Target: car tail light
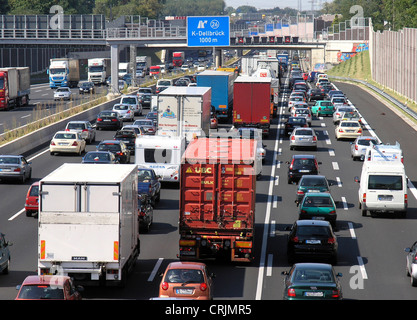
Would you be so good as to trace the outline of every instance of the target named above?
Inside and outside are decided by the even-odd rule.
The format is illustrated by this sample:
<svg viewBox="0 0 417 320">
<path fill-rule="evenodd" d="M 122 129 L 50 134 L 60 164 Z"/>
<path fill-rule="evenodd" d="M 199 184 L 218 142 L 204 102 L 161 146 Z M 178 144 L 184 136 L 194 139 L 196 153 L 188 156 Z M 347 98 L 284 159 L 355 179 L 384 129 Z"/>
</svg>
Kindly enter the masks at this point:
<svg viewBox="0 0 417 320">
<path fill-rule="evenodd" d="M 167 282 L 163 282 L 161 285 L 162 290 L 168 290 L 169 286 Z"/>
<path fill-rule="evenodd" d="M 83 129 L 82 132 L 88 132 L 88 129 Z"/>
<path fill-rule="evenodd" d="M 20 172 L 21 170 L 21 168 L 16 168 L 15 167 L 14 172 Z"/>
<path fill-rule="evenodd" d="M 295 136 L 293 136 L 292 135 L 291 140 L 295 140 Z"/>
<path fill-rule="evenodd" d="M 328 213 L 330 214 L 335 214 L 336 212 L 337 211 L 333 210 Z"/>
<path fill-rule="evenodd" d="M 406 193 L 404 196 L 404 203 L 407 204 L 408 202 L 408 196 Z"/>
<path fill-rule="evenodd" d="M 117 121 L 117 119 L 113 119 L 110 121 L 115 122 Z"/>
<path fill-rule="evenodd" d="M 340 127 L 339 132 L 344 132 L 343 129 L 342 130 Z"/>
<path fill-rule="evenodd" d="M 104 120 L 101 118 L 97 118 L 97 120 L 95 121 L 100 122 Z"/>
<path fill-rule="evenodd" d="M 53 141 L 51 141 L 50 145 L 55 145 L 55 142 Z"/>
<path fill-rule="evenodd" d="M 328 244 L 334 244 L 336 241 L 337 240 L 333 237 L 329 237 L 331 238 L 328 238 Z"/>
<path fill-rule="evenodd" d="M 117 155 L 122 156 L 124 154 L 121 152 L 116 152 Z"/>
<path fill-rule="evenodd" d="M 308 211 L 304 210 L 299 211 L 304 214 L 307 213 L 307 212 Z"/>
<path fill-rule="evenodd" d="M 295 289 L 291 288 L 289 288 L 287 292 L 287 296 L 290 297 L 295 297 L 296 295 Z"/>
<path fill-rule="evenodd" d="M 200 290 L 203 291 L 207 290 L 208 287 L 206 283 L 201 283 L 200 286 Z"/>
<path fill-rule="evenodd" d="M 78 146 L 78 144 L 75 140 L 72 145 L 73 146 Z"/>
<path fill-rule="evenodd" d="M 362 133 L 362 129 L 360 129 L 359 128 L 358 133 Z"/>
<path fill-rule="evenodd" d="M 362 198 L 364 203 L 366 202 L 366 193 L 363 193 L 363 194 Z"/>
<path fill-rule="evenodd" d="M 315 136 L 313 136 L 313 141 L 317 141 L 317 137 Z"/>
<path fill-rule="evenodd" d="M 290 241 L 297 243 L 299 242 L 299 238 L 296 236 L 292 237 L 291 236 Z"/>
<path fill-rule="evenodd" d="M 305 193 L 303 191 L 299 190 L 297 191 L 297 195 L 302 195 Z"/>
<path fill-rule="evenodd" d="M 355 145 L 355 150 L 358 150 L 358 145 Z"/>
<path fill-rule="evenodd" d="M 332 293 L 331 297 L 334 298 L 339 298 L 340 297 L 340 293 L 339 290 L 333 290 Z"/>
<path fill-rule="evenodd" d="M 70 131 L 70 129 L 65 129 L 65 131 Z"/>
</svg>

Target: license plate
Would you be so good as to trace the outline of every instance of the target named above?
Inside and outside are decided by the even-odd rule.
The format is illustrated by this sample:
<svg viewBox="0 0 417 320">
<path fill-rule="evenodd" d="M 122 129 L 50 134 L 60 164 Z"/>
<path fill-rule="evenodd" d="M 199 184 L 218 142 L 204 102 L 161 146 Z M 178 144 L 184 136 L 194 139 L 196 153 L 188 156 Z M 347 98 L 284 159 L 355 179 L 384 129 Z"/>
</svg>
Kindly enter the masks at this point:
<svg viewBox="0 0 417 320">
<path fill-rule="evenodd" d="M 108 122 L 112 121 L 109 119 L 104 119 L 103 121 Z"/>
<path fill-rule="evenodd" d="M 312 219 L 315 220 L 323 220 L 326 218 L 319 216 L 313 216 Z"/>
<path fill-rule="evenodd" d="M 194 293 L 192 292 L 195 290 L 191 289 L 185 289 L 181 288 L 179 289 L 175 289 L 176 294 L 190 295 Z"/>
<path fill-rule="evenodd" d="M 309 170 L 299 170 L 299 172 L 309 172 Z"/>
<path fill-rule="evenodd" d="M 347 130 L 345 131 L 350 133 L 356 131 L 354 130 Z"/>
<path fill-rule="evenodd" d="M 311 297 L 322 297 L 324 296 L 323 292 L 306 292 L 305 291 L 304 296 Z"/>
<path fill-rule="evenodd" d="M 392 201 L 393 197 L 394 196 L 388 195 L 378 195 L 378 200 L 383 201 Z"/>
<path fill-rule="evenodd" d="M 307 192 L 320 192 L 320 190 L 307 190 Z"/>
<path fill-rule="evenodd" d="M 306 244 L 319 244 L 322 242 L 319 240 L 306 240 Z"/>
<path fill-rule="evenodd" d="M 62 146 L 69 145 L 67 143 L 58 143 L 58 145 Z"/>
</svg>

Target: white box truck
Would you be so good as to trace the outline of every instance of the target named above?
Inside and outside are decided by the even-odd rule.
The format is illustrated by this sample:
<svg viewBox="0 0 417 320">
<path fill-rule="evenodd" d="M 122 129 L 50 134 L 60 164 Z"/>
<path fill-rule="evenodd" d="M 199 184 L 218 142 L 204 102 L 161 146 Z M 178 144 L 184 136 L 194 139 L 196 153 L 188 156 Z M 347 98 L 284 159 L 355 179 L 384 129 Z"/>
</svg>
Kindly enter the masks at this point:
<svg viewBox="0 0 417 320">
<path fill-rule="evenodd" d="M 152 64 L 150 56 L 137 56 L 136 59 L 136 70 L 143 70 L 145 73 L 145 75 L 149 75 L 150 68 Z"/>
<path fill-rule="evenodd" d="M 50 64 L 48 69 L 50 88 L 65 87 L 71 87 L 69 88 L 77 87 L 80 80 L 79 62 L 77 59 L 65 58 L 55 58 L 50 60 Z"/>
<path fill-rule="evenodd" d="M 38 274 L 55 274 L 71 276 L 78 282 L 87 285 L 94 285 L 123 286 L 126 282 L 127 274 L 133 267 L 140 253 L 140 244 L 138 227 L 137 166 L 132 164 L 122 165 L 105 164 L 100 166 L 85 164 L 66 163 L 42 179 L 39 184 L 38 258 Z"/>
<path fill-rule="evenodd" d="M 123 78 L 126 74 L 130 73 L 130 63 L 128 62 L 121 62 L 120 64 L 119 62 L 118 75 L 119 78 Z"/>
<path fill-rule="evenodd" d="M 135 164 L 154 169 L 155 173 L 161 177 L 160 181 L 165 182 L 171 182 L 180 183 L 180 171 L 181 159 L 186 147 L 185 137 L 171 136 L 145 135 L 136 139 L 135 146 Z"/>
<path fill-rule="evenodd" d="M 399 161 L 403 163 L 403 153 L 400 145 L 397 141 L 395 145 L 384 144 L 376 145 L 372 144 L 366 149 L 365 153 L 364 162 L 371 161 L 392 161 L 394 162 Z"/>
<path fill-rule="evenodd" d="M 185 136 L 187 143 L 197 137 L 209 135 L 211 106 L 211 87 L 183 87 L 171 86 L 159 93 L 157 104 L 158 113 L 157 134 L 161 136 L 167 135 L 176 136 Z"/>
<path fill-rule="evenodd" d="M 94 58 L 92 59 L 88 59 L 88 80 L 89 82 L 93 82 L 95 84 L 106 84 L 107 77 L 108 78 L 111 74 L 111 59 L 109 58 Z"/>
<path fill-rule="evenodd" d="M 365 161 L 362 168 L 361 177 L 355 177 L 355 181 L 359 183 L 358 198 L 359 196 L 359 207 L 363 216 L 366 216 L 369 210 L 370 214 L 380 212 L 397 213 L 404 218 L 407 212 L 408 202 L 407 186 L 408 182 L 405 172 L 404 165 L 399 161 Z"/>
</svg>

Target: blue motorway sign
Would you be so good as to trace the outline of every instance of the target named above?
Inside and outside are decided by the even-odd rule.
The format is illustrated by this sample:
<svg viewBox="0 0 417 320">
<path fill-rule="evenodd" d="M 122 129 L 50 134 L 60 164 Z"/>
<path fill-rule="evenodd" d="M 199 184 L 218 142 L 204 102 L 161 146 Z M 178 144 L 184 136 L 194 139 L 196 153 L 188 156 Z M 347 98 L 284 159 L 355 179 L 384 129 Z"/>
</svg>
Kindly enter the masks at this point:
<svg viewBox="0 0 417 320">
<path fill-rule="evenodd" d="M 229 16 L 213 16 L 209 17 L 205 16 L 194 16 L 190 17 L 187 17 L 187 46 L 192 47 L 201 47 L 207 46 L 211 47 L 224 46 L 230 46 L 230 21 Z"/>
</svg>

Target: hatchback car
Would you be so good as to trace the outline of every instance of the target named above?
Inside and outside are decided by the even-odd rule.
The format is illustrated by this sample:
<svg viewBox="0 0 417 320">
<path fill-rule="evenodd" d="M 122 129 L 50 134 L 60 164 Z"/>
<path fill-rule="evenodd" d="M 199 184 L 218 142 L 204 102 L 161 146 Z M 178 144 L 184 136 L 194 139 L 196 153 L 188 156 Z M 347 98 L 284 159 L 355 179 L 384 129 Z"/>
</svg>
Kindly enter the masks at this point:
<svg viewBox="0 0 417 320">
<path fill-rule="evenodd" d="M 22 284 L 17 286 L 18 293 L 16 299 L 17 300 L 82 300 L 81 292 L 85 289 L 83 287 L 74 285 L 73 281 L 69 276 L 51 275 L 33 275 L 26 277 Z"/>
<path fill-rule="evenodd" d="M 104 110 L 99 113 L 96 119 L 96 126 L 97 130 L 106 129 L 110 128 L 111 129 L 119 130 L 123 125 L 123 121 L 121 116 L 119 112 L 114 111 L 110 110 Z"/>
<path fill-rule="evenodd" d="M 142 127 L 146 133 L 144 134 L 153 135 L 156 133 L 156 129 L 154 121 L 151 119 L 139 119 L 134 121 L 133 125 Z"/>
<path fill-rule="evenodd" d="M 80 133 L 81 137 L 87 141 L 90 144 L 95 141 L 96 135 L 96 128 L 88 121 L 71 121 L 69 122 L 68 122 L 65 128 L 66 131 L 72 131 Z"/>
<path fill-rule="evenodd" d="M 356 139 L 357 137 L 362 135 L 362 129 L 361 125 L 358 121 L 354 121 L 347 120 L 343 121 L 340 121 L 338 125 L 336 126 L 335 130 L 336 140 L 345 139 Z"/>
<path fill-rule="evenodd" d="M 135 117 L 134 111 L 131 105 L 125 104 L 115 104 L 113 107 L 112 111 L 118 112 L 120 114 L 123 121 L 134 121 L 134 117 Z"/>
<path fill-rule="evenodd" d="M 309 89 L 309 92 L 308 90 L 307 94 L 309 101 L 324 100 L 326 96 L 326 95 L 324 92 L 317 88 L 311 88 L 313 89 Z"/>
<path fill-rule="evenodd" d="M 305 102 L 305 99 L 303 97 L 299 96 L 293 96 L 295 97 L 291 97 L 288 102 L 288 110 L 290 111 L 294 104 L 298 103 L 299 102 Z"/>
<path fill-rule="evenodd" d="M 344 112 L 351 112 L 357 110 L 353 107 L 349 106 L 340 106 L 336 107 L 335 105 L 335 110 L 333 114 L 333 122 L 335 125 L 339 123 Z"/>
<path fill-rule="evenodd" d="M 69 87 L 60 87 L 59 89 L 58 87 L 54 93 L 54 101 L 59 100 L 71 100 L 72 98 L 72 93 Z"/>
<path fill-rule="evenodd" d="M 82 160 L 82 163 L 106 164 L 117 164 L 118 162 L 115 156 L 112 152 L 108 151 L 90 151 L 85 154 L 85 155 Z"/>
<path fill-rule="evenodd" d="M 148 112 L 146 116 L 146 119 L 149 119 L 153 121 L 155 127 L 157 125 L 158 117 L 158 112 L 154 111 L 150 111 L 152 112 Z"/>
<path fill-rule="evenodd" d="M 311 112 L 309 108 L 295 108 L 293 112 L 292 116 L 297 117 L 302 117 L 306 118 L 306 119 L 308 126 L 311 126 L 312 122 L 312 116 Z"/>
<path fill-rule="evenodd" d="M 86 147 L 86 141 L 81 137 L 80 133 L 76 132 L 66 131 L 58 131 L 54 136 L 51 141 L 49 146 L 50 154 L 53 155 L 59 153 L 72 153 L 80 155 L 85 151 Z"/>
<path fill-rule="evenodd" d="M 407 252 L 406 263 L 406 274 L 409 278 L 410 277 L 411 284 L 414 288 L 415 287 L 417 286 L 417 242 L 416 242 L 410 247 L 405 248 L 405 252 Z"/>
<path fill-rule="evenodd" d="M 13 243 L 9 241 L 6 241 L 5 235 L 2 233 L 0 233 L 0 271 L 4 274 L 8 274 L 10 265 L 11 257 L 9 247 L 13 245 Z"/>
<path fill-rule="evenodd" d="M 337 213 L 336 212 L 336 205 L 330 193 L 326 192 L 306 192 L 299 206 L 299 219 L 302 220 L 306 219 L 319 220 L 325 220 L 330 222 L 333 228 L 336 226 Z"/>
<path fill-rule="evenodd" d="M 298 205 L 304 197 L 305 193 L 312 192 L 326 192 L 330 193 L 330 189 L 331 183 L 328 182 L 325 176 L 321 175 L 303 175 L 300 180 L 297 188 L 296 195 L 296 199 L 295 201 Z"/>
<path fill-rule="evenodd" d="M 287 239 L 287 258 L 289 263 L 292 263 L 299 258 L 308 259 L 329 259 L 331 264 L 337 264 L 337 258 L 338 244 L 336 236 L 333 231 L 331 224 L 327 221 L 305 220 L 298 220 L 291 227 L 287 227 L 286 230 L 290 232 Z"/>
<path fill-rule="evenodd" d="M 109 151 L 113 153 L 119 163 L 130 163 L 130 152 L 127 147 L 123 141 L 113 140 L 102 140 L 97 146 L 97 151 Z"/>
<path fill-rule="evenodd" d="M 317 150 L 317 136 L 313 128 L 295 128 L 291 134 L 290 139 L 290 145 L 289 143 L 290 150 L 292 150 L 296 148 L 312 148 L 313 150 Z"/>
<path fill-rule="evenodd" d="M 281 275 L 285 275 L 283 298 L 285 300 L 339 300 L 343 298 L 342 289 L 339 279 L 343 274 L 339 273 L 336 274 L 331 264 L 319 263 L 295 263 L 289 271 L 283 271 Z"/>
<path fill-rule="evenodd" d="M 324 115 L 327 116 L 332 116 L 335 110 L 334 106 L 332 102 L 328 100 L 320 100 L 322 101 L 317 101 L 311 108 L 312 114 L 317 117 Z"/>
<path fill-rule="evenodd" d="M 293 182 L 298 182 L 300 178 L 304 175 L 315 175 L 319 174 L 319 165 L 323 163 L 317 161 L 316 156 L 312 155 L 293 155 L 291 161 L 287 161 L 288 167 L 288 176 L 287 180 L 289 184 Z"/>
<path fill-rule="evenodd" d="M 142 115 L 142 106 L 137 95 L 131 94 L 133 95 L 125 95 L 120 98 L 120 100 L 119 104 L 128 105 L 130 105 L 131 106 L 135 116 L 138 115 Z"/>
<path fill-rule="evenodd" d="M 135 144 L 137 136 L 136 131 L 131 129 L 124 129 L 126 130 L 120 129 L 122 130 L 118 130 L 114 136 L 114 140 L 118 140 L 123 141 L 130 152 L 132 156 L 135 152 Z"/>
<path fill-rule="evenodd" d="M 95 87 L 93 82 L 83 82 L 79 88 L 79 94 L 89 93 L 94 94 L 95 92 Z"/>
<path fill-rule="evenodd" d="M 285 135 L 287 135 L 293 131 L 295 129 L 293 128 L 308 127 L 307 121 L 305 118 L 295 117 L 289 117 L 284 124 L 285 130 Z"/>
<path fill-rule="evenodd" d="M 141 104 L 142 108 L 150 108 L 152 99 L 152 95 L 148 93 L 143 93 L 139 98 L 139 103 Z"/>
<path fill-rule="evenodd" d="M 172 262 L 167 267 L 165 271 L 162 275 L 162 279 L 159 288 L 159 297 L 170 298 L 180 298 L 206 300 L 212 300 L 214 288 L 213 279 L 215 275 L 209 272 L 206 264 L 199 262 Z"/>
<path fill-rule="evenodd" d="M 37 215 L 38 213 L 39 199 L 39 181 L 35 181 L 29 188 L 26 196 L 25 203 L 25 212 L 27 217 L 31 217 L 33 214 Z"/>
<path fill-rule="evenodd" d="M 366 153 L 367 148 L 371 146 L 372 145 L 378 145 L 382 143 L 375 137 L 371 136 L 360 136 L 356 138 L 354 142 L 351 142 L 351 156 L 353 160 L 355 160 L 359 159 L 363 161 Z"/>
<path fill-rule="evenodd" d="M 137 93 L 137 97 L 139 97 L 143 94 L 146 93 L 153 94 L 153 91 L 151 87 L 141 87 L 143 88 L 139 88 Z"/>
<path fill-rule="evenodd" d="M 0 155 L 0 181 L 9 180 L 16 180 L 22 183 L 24 183 L 27 179 L 31 179 L 32 173 L 32 161 L 27 161 L 25 157 L 21 155 Z"/>
</svg>

